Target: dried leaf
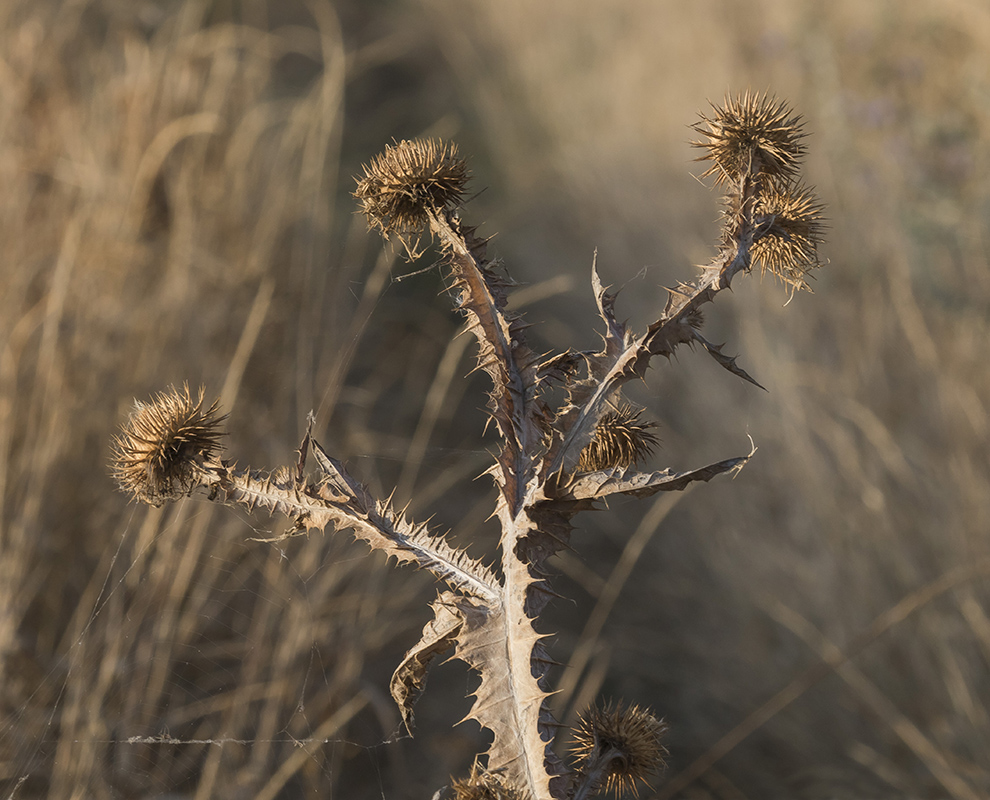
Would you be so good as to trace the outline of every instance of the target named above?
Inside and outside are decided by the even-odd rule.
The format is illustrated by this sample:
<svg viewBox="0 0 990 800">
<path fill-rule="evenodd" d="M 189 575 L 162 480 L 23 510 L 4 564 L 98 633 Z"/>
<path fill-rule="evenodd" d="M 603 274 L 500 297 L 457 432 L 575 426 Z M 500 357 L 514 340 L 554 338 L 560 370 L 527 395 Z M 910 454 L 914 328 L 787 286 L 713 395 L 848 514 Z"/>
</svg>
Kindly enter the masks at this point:
<svg viewBox="0 0 990 800">
<path fill-rule="evenodd" d="M 720 352 L 725 345 L 714 345 L 709 342 L 695 330 L 694 337 L 705 349 L 723 368 L 767 392 L 767 390 L 754 379 L 744 370 L 736 364 L 737 357 L 729 357 Z"/>
<path fill-rule="evenodd" d="M 681 491 L 693 482 L 700 481 L 706 482 L 719 475 L 741 470 L 755 453 L 755 447 L 749 455 L 725 460 L 686 472 L 674 472 L 669 469 L 650 473 L 639 472 L 634 470 L 615 469 L 577 475 L 558 489 L 557 499 L 582 500 L 599 499 L 616 494 L 626 494 L 641 497 L 652 495 L 659 491 Z"/>
<path fill-rule="evenodd" d="M 435 616 L 424 628 L 421 638 L 407 653 L 393 674 L 390 685 L 391 694 L 399 708 L 407 731 L 412 735 L 414 724 L 413 707 L 425 688 L 427 673 L 433 661 L 453 647 L 465 621 L 456 595 L 449 591 L 441 593 L 431 604 Z"/>
</svg>

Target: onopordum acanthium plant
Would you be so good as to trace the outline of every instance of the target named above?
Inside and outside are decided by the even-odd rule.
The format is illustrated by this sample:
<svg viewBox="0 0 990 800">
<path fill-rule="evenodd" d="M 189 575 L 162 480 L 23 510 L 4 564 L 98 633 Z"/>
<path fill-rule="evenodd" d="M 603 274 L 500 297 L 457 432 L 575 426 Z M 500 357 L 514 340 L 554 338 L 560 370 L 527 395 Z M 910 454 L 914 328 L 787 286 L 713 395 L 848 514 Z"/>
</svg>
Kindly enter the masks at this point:
<svg viewBox="0 0 990 800">
<path fill-rule="evenodd" d="M 603 329 L 601 349 L 540 354 L 528 348 L 524 321 L 505 309 L 512 282 L 488 254 L 488 244 L 459 215 L 470 174 L 453 144 L 430 140 L 405 141 L 389 146 L 366 167 L 354 193 L 371 225 L 387 237 L 396 236 L 413 255 L 420 237 L 427 234 L 440 250 L 450 297 L 478 342 L 477 363 L 490 377 L 489 412 L 501 440 L 490 472 L 497 491 L 495 513 L 501 528 L 498 571 L 449 544 L 446 537 L 377 498 L 312 437 L 312 419 L 293 466 L 269 472 L 238 468 L 220 456 L 220 408 L 186 389 L 171 389 L 137 406 L 115 442 L 114 471 L 122 490 L 154 506 L 204 488 L 213 501 L 282 513 L 294 521 L 294 531 L 349 529 L 373 548 L 432 572 L 443 585 L 431 606 L 434 615 L 394 673 L 390 690 L 411 732 L 414 707 L 433 661 L 451 651 L 481 676 L 469 716 L 491 731 L 494 740 L 467 777 L 453 782 L 451 792 L 459 799 L 576 800 L 604 792 L 634 792 L 663 766 L 665 724 L 646 709 L 619 703 L 587 711 L 572 733 L 567 759 L 553 748 L 559 727 L 548 710 L 550 660 L 538 621 L 551 596 L 549 559 L 568 543 L 574 516 L 614 495 L 650 496 L 742 469 L 754 452 L 688 471 L 640 469 L 657 442 L 650 423 L 621 397 L 624 384 L 642 377 L 654 356 L 671 356 L 680 344 L 698 345 L 731 373 L 759 386 L 733 359 L 702 336 L 702 309 L 741 272 L 769 271 L 793 290 L 805 288 L 809 273 L 821 265 L 817 252 L 825 230 L 821 204 L 798 176 L 804 152 L 802 121 L 786 104 L 768 96 L 748 94 L 727 100 L 694 126 L 709 176 L 724 193 L 723 228 L 717 254 L 693 280 L 670 289 L 661 313 L 643 332 L 634 332 L 615 316 L 615 301 L 592 262 L 591 281 Z"/>
</svg>

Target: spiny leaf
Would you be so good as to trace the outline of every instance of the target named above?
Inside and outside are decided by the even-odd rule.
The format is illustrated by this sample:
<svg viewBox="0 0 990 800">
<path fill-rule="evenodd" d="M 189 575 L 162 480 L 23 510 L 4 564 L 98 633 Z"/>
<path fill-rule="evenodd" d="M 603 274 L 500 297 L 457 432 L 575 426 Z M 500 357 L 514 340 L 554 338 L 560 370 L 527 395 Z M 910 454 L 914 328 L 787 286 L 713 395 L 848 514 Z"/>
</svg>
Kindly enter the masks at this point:
<svg viewBox="0 0 990 800">
<path fill-rule="evenodd" d="M 499 609 L 483 609 L 468 600 L 460 604 L 466 621 L 457 639 L 455 655 L 478 671 L 482 679 L 475 693 L 475 700 L 468 716 L 493 732 L 493 740 L 487 754 L 489 770 L 502 772 L 513 784 L 538 787 L 538 797 L 551 797 L 548 767 L 557 762 L 539 731 L 550 721 L 544 702 L 549 695 L 533 674 L 533 654 L 541 639 L 526 619 L 517 622 L 506 606 L 521 607 L 516 598 Z"/>
<path fill-rule="evenodd" d="M 671 356 L 678 345 L 694 340 L 702 305 L 713 300 L 718 291 L 729 286 L 733 276 L 749 266 L 749 242 L 742 238 L 735 250 L 725 250 L 694 284 L 679 289 L 669 297 L 664 315 L 639 336 L 632 336 L 623 328 L 621 332 L 622 345 L 618 346 L 618 328 L 607 334 L 602 350 L 587 356 L 589 376 L 586 381 L 575 383 L 565 404 L 556 416 L 559 437 L 545 455 L 540 472 L 541 477 L 548 479 L 560 471 L 571 472 L 577 466 L 580 454 L 592 439 L 598 422 L 625 383 L 636 378 L 642 378 L 654 355 Z M 610 307 L 604 299 L 607 295 L 594 269 L 592 282 L 603 318 L 612 327 Z"/>
<path fill-rule="evenodd" d="M 699 342 L 705 349 L 722 367 L 765 391 L 768 391 L 736 363 L 737 357 L 728 357 L 721 352 L 724 345 L 714 345 L 706 340 L 701 334 L 696 331 L 694 333 L 695 340 Z"/>
<path fill-rule="evenodd" d="M 721 461 L 687 472 L 674 472 L 669 469 L 648 473 L 620 468 L 576 475 L 555 489 L 553 498 L 563 500 L 594 500 L 617 494 L 626 494 L 641 497 L 652 495 L 659 491 L 681 491 L 691 483 L 698 481 L 707 482 L 718 475 L 740 471 L 755 453 L 755 447 L 749 455 Z"/>
<path fill-rule="evenodd" d="M 388 503 L 375 500 L 365 487 L 351 477 L 340 463 L 329 457 L 320 445 L 307 434 L 307 441 L 326 472 L 314 482 L 298 483 L 294 468 L 282 468 L 273 472 L 239 469 L 234 465 L 217 460 L 204 462 L 198 457 L 187 461 L 183 491 L 188 492 L 201 487 L 208 490 L 212 499 L 253 510 L 264 509 L 271 513 L 280 513 L 295 521 L 295 532 L 311 529 L 326 530 L 351 529 L 357 537 L 401 562 L 411 562 L 432 572 L 455 589 L 478 596 L 484 603 L 499 603 L 498 581 L 489 569 L 460 550 L 451 547 L 442 536 L 433 535 L 426 524 L 412 522 L 393 510 Z"/>
<path fill-rule="evenodd" d="M 478 364 L 491 376 L 490 411 L 502 437 L 502 446 L 499 454 L 497 483 L 512 514 L 518 513 L 522 502 L 523 487 L 533 471 L 533 454 L 539 451 L 543 438 L 538 423 L 541 413 L 537 401 L 539 386 L 537 373 L 538 359 L 525 343 L 525 326 L 519 317 L 506 313 L 506 282 L 484 258 L 484 244 L 450 215 L 430 214 L 430 226 L 445 248 L 456 307 L 466 315 L 468 327 L 479 343 Z"/>
<path fill-rule="evenodd" d="M 606 325 L 606 329 L 603 335 L 604 343 L 604 354 L 611 354 L 617 352 L 626 344 L 627 330 L 625 325 L 617 321 L 614 312 L 614 306 L 617 294 L 608 293 L 608 287 L 602 285 L 597 267 L 597 249 L 594 255 L 592 266 L 592 287 L 599 313 Z"/>
</svg>

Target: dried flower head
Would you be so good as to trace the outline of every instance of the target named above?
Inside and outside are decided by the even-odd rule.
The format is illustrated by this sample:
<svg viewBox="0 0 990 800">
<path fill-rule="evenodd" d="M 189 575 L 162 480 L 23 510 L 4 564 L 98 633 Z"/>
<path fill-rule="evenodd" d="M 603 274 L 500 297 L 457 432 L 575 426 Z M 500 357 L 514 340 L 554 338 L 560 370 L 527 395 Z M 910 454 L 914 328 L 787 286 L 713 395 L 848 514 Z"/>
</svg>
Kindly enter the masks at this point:
<svg viewBox="0 0 990 800">
<path fill-rule="evenodd" d="M 712 104 L 714 115 L 710 118 L 702 114 L 701 121 L 693 126 L 694 130 L 704 136 L 705 140 L 692 142 L 692 146 L 703 148 L 708 152 L 696 160 L 714 162 L 701 177 L 715 176 L 716 185 L 737 182 L 744 174 L 769 176 L 772 180 L 790 181 L 796 173 L 806 149 L 801 142 L 805 135 L 800 115 L 794 115 L 788 105 L 766 94 L 747 94 L 734 99 L 727 98 L 721 108 Z"/>
<path fill-rule="evenodd" d="M 529 793 L 508 783 L 502 776 L 482 768 L 475 762 L 468 777 L 460 780 L 454 780 L 451 785 L 454 792 L 454 800 L 529 800 Z"/>
<path fill-rule="evenodd" d="M 799 185 L 789 185 L 781 188 L 771 187 L 759 193 L 754 209 L 754 217 L 758 227 L 758 235 L 753 244 L 752 253 L 754 260 L 760 263 L 762 272 L 768 271 L 785 283 L 797 289 L 806 288 L 805 275 L 822 264 L 818 256 L 818 245 L 824 241 L 824 207 L 811 188 Z"/>
<path fill-rule="evenodd" d="M 372 227 L 377 227 L 385 236 L 394 231 L 401 236 L 421 233 L 428 225 L 428 211 L 438 212 L 459 203 L 470 176 L 465 161 L 458 157 L 455 144 L 432 139 L 404 140 L 393 146 L 388 146 L 364 168 L 364 175 L 357 179 L 357 188 L 354 195 Z"/>
<path fill-rule="evenodd" d="M 223 432 L 220 427 L 226 416 L 219 415 L 219 401 L 204 409 L 204 389 L 200 389 L 195 400 L 185 384 L 180 390 L 173 387 L 156 395 L 150 403 L 136 402 L 130 417 L 114 441 L 112 470 L 120 488 L 142 502 L 157 506 L 188 493 L 197 483 L 199 467 L 216 455 Z"/>
<path fill-rule="evenodd" d="M 630 791 L 638 797 L 639 782 L 649 785 L 648 779 L 663 768 L 667 749 L 660 743 L 668 726 L 648 711 L 637 706 L 625 707 L 620 703 L 614 707 L 610 704 L 592 709 L 581 716 L 578 727 L 574 729 L 570 750 L 575 759 L 578 772 L 595 780 L 597 788 L 614 792 L 617 796 Z"/>
<path fill-rule="evenodd" d="M 642 409 L 636 410 L 628 404 L 623 404 L 602 415 L 597 425 L 594 437 L 580 454 L 578 469 L 585 472 L 590 472 L 618 467 L 625 468 L 635 464 L 652 453 L 660 440 L 650 429 L 657 427 L 653 422 L 640 422 Z"/>
</svg>

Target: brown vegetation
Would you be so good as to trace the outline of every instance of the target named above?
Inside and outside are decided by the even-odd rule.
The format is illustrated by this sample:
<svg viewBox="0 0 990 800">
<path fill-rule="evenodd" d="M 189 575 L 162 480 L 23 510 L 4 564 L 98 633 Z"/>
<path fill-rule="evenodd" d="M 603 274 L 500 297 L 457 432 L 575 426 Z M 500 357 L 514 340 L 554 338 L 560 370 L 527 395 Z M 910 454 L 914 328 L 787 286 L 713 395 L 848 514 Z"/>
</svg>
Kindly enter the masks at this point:
<svg viewBox="0 0 990 800">
<path fill-rule="evenodd" d="M 687 353 L 646 391 L 630 386 L 632 406 L 657 423 L 665 462 L 719 457 L 723 445 L 753 435 L 761 453 L 737 479 L 649 502 L 582 517 L 572 552 L 553 559 L 566 576 L 555 588 L 575 601 L 550 605 L 545 628 L 560 631 L 552 655 L 568 657 L 551 710 L 569 726 L 596 695 L 651 705 L 669 721 L 667 771 L 655 784 L 661 797 L 983 797 L 990 787 L 988 525 L 988 195 L 987 15 L 983 2 L 855 3 L 630 3 L 621 15 L 607 2 L 436 0 L 381 4 L 127 3 L 10 2 L 0 10 L 0 165 L 5 256 L 0 273 L 0 782 L 14 797 L 427 796 L 486 746 L 469 724 L 445 733 L 465 712 L 463 674 L 441 665 L 417 708 L 417 739 L 393 739 L 401 720 L 383 691 L 389 672 L 426 621 L 429 580 L 387 566 L 337 537 L 297 537 L 274 546 L 244 540 L 284 534 L 264 516 L 219 514 L 199 498 L 148 511 L 124 504 L 104 466 L 113 432 L 137 398 L 186 381 L 221 399 L 237 456 L 258 464 L 287 462 L 311 408 L 316 436 L 383 498 L 396 485 L 396 503 L 484 553 L 494 541 L 485 482 L 466 483 L 490 464 L 475 438 L 485 381 L 457 381 L 471 366 L 431 278 L 391 281 L 403 269 L 352 214 L 347 177 L 392 138 L 456 137 L 489 192 L 469 198 L 465 215 L 503 231 L 494 247 L 530 286 L 515 295 L 537 321 L 530 347 L 558 351 L 587 336 L 594 301 L 575 279 L 598 247 L 601 273 L 618 286 L 633 329 L 654 318 L 657 286 L 682 278 L 716 235 L 710 199 L 682 169 L 693 156 L 683 124 L 731 87 L 771 88 L 794 103 L 811 127 L 807 169 L 830 202 L 829 268 L 789 305 L 747 280 L 707 323 L 710 341 L 728 341 L 769 394 L 744 386 Z"/>
</svg>

